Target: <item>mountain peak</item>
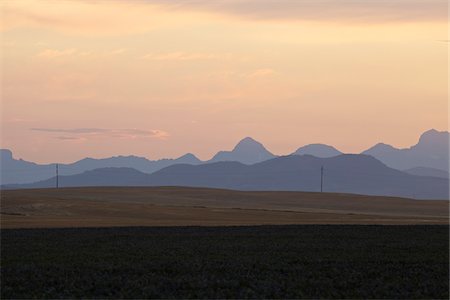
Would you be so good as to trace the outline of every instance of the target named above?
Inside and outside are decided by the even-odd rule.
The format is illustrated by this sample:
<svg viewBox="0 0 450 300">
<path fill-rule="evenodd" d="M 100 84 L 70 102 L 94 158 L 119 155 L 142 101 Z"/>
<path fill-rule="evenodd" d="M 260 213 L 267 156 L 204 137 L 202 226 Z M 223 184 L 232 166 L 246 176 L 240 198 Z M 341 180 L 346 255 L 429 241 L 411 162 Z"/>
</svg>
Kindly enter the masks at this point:
<svg viewBox="0 0 450 300">
<path fill-rule="evenodd" d="M 0 159 L 3 160 L 11 160 L 13 159 L 13 155 L 11 150 L 7 149 L 0 149 L 0 155 L 1 153 Z"/>
<path fill-rule="evenodd" d="M 396 150 L 396 148 L 391 145 L 383 143 L 377 143 L 377 144 L 373 146 L 373 147 L 368 150 L 368 151 L 373 150 Z"/>
<path fill-rule="evenodd" d="M 450 134 L 446 131 L 439 131 L 432 129 L 421 134 L 421 135 L 417 144 L 411 147 L 403 149 L 398 149 L 388 145 L 380 143 L 363 152 L 363 154 L 371 155 L 378 159 L 390 167 L 402 170 L 418 167 L 425 167 L 445 170 L 448 171 L 449 153 L 449 140 Z"/>
<path fill-rule="evenodd" d="M 197 163 L 201 162 L 194 154 L 190 153 L 186 153 L 186 154 L 176 159 L 178 161 L 180 161 L 188 163 Z"/>
<path fill-rule="evenodd" d="M 417 151 L 425 153 L 429 156 L 445 158 L 443 159 L 447 162 L 443 163 L 448 166 L 449 146 L 449 142 L 450 136 L 449 132 L 445 131 L 439 131 L 432 129 L 425 132 L 421 135 L 417 144 L 411 147 L 415 151 Z M 437 167 L 436 165 L 431 167 Z"/>
<path fill-rule="evenodd" d="M 428 130 L 423 133 L 422 132 L 422 136 L 427 135 L 432 135 L 442 133 L 446 133 L 443 131 L 439 131 L 435 129 L 431 128 L 433 129 Z"/>
<path fill-rule="evenodd" d="M 245 138 L 238 142 L 238 143 L 233 150 L 234 151 L 241 149 L 239 148 L 248 147 L 255 147 L 263 148 L 265 149 L 263 145 L 259 142 L 250 137 L 245 137 Z"/>
<path fill-rule="evenodd" d="M 239 142 L 254 142 L 258 143 L 256 140 L 251 137 L 248 136 L 244 138 Z"/>
<path fill-rule="evenodd" d="M 210 162 L 227 161 L 235 161 L 240 162 L 246 164 L 252 164 L 276 157 L 271 153 L 259 142 L 250 137 L 246 137 L 237 144 L 232 151 L 220 151 L 212 158 Z"/>
<path fill-rule="evenodd" d="M 195 158 L 197 157 L 193 154 L 191 153 L 187 153 L 183 155 L 178 158 Z"/>
<path fill-rule="evenodd" d="M 418 144 L 427 143 L 446 142 L 448 143 L 449 133 L 450 132 L 444 131 L 438 131 L 434 129 L 431 129 L 425 132 L 420 136 Z"/>
<path fill-rule="evenodd" d="M 317 144 L 312 144 L 306 145 L 297 149 L 293 154 L 294 155 L 311 155 L 316 157 L 325 158 L 336 156 L 342 154 L 342 152 L 331 146 L 323 144 L 315 143 Z"/>
</svg>

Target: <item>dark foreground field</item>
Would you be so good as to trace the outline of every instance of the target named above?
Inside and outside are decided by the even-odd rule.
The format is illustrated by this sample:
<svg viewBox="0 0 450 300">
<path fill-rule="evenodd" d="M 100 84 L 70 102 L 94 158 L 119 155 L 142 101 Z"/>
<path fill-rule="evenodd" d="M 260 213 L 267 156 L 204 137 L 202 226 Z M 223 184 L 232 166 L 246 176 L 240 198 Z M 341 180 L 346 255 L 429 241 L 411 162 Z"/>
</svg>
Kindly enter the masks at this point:
<svg viewBox="0 0 450 300">
<path fill-rule="evenodd" d="M 1 237 L 1 298 L 282 298 L 438 298 L 447 299 L 449 295 L 449 235 L 448 226 L 429 225 L 425 226 L 293 225 L 287 226 L 216 227 L 164 227 L 49 229 L 3 229 Z"/>
</svg>

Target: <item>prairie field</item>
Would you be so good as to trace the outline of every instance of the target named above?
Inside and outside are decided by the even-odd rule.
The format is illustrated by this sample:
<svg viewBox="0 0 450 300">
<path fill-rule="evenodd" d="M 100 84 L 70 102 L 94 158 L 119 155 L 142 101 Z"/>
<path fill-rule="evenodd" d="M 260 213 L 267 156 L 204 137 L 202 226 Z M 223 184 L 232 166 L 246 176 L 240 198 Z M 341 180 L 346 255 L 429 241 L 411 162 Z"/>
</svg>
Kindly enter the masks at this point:
<svg viewBox="0 0 450 300">
<path fill-rule="evenodd" d="M 342 194 L 287 192 L 244 192 L 225 190 L 175 187 L 155 188 L 75 188 L 1 191 L 1 299 L 56 298 L 330 298 L 448 299 L 449 295 L 449 234 L 447 201 L 422 201 L 409 199 Z"/>
<path fill-rule="evenodd" d="M 24 190 L 1 190 L 1 228 L 93 227 L 128 226 L 217 226 L 305 224 L 448 224 L 449 202 L 434 200 L 415 200 L 403 198 L 367 196 L 348 194 L 293 192 L 248 192 L 214 189 L 173 187 L 146 188 L 111 187 L 107 188 L 71 188 Z"/>
</svg>

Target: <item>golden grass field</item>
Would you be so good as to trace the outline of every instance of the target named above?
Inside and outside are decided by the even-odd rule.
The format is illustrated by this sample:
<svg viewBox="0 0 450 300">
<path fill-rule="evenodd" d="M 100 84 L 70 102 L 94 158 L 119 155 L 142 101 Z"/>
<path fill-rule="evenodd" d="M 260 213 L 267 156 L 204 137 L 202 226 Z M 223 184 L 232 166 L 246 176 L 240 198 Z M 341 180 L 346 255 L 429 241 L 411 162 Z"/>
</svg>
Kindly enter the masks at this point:
<svg viewBox="0 0 450 300">
<path fill-rule="evenodd" d="M 1 228 L 83 227 L 136 226 L 222 226 L 276 224 L 449 224 L 449 201 L 417 200 L 401 198 L 368 196 L 348 194 L 297 192 L 246 192 L 216 189 L 169 187 L 146 188 L 136 187 L 98 187 L 93 188 L 75 188 L 16 190 L 1 190 Z"/>
</svg>

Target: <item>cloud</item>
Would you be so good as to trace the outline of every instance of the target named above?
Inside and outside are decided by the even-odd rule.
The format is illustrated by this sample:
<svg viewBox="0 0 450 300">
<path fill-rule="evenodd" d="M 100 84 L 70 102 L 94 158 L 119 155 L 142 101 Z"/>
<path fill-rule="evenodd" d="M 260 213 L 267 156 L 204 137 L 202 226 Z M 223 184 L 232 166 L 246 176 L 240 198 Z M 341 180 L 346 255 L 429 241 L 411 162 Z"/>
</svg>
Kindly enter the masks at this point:
<svg viewBox="0 0 450 300">
<path fill-rule="evenodd" d="M 119 0 L 109 1 L 90 1 L 86 0 L 72 1 L 48 1 L 42 4 L 42 0 L 21 0 L 19 1 L 2 1 L 1 14 L 2 12 L 2 21 L 0 24 L 0 30 L 4 31 L 19 28 L 36 28 L 47 29 L 71 35 L 77 35 L 93 37 L 104 36 L 120 36 L 130 34 L 139 34 L 151 31 L 155 29 L 168 26 L 171 27 L 175 24 L 183 24 L 183 16 L 175 18 L 171 20 L 167 20 L 165 15 L 168 11 L 161 10 L 158 4 L 147 3 L 143 1 L 123 1 Z"/>
<path fill-rule="evenodd" d="M 56 139 L 65 140 L 78 140 L 81 138 L 69 136 L 57 136 L 59 137 L 55 137 Z"/>
<path fill-rule="evenodd" d="M 119 48 L 121 49 L 116 49 L 112 51 L 111 51 L 107 54 L 116 55 L 122 54 L 127 51 L 127 49 L 125 48 Z"/>
<path fill-rule="evenodd" d="M 349 0 L 345 1 L 327 0 L 216 0 L 198 0 L 194 1 L 176 0 L 169 1 L 161 0 L 153 0 L 148 3 L 157 3 L 169 10 L 188 10 L 205 11 L 236 16 L 248 19 L 263 20 L 329 21 L 365 23 L 390 22 L 429 21 L 447 21 L 447 0 L 361 0 L 357 1 Z"/>
<path fill-rule="evenodd" d="M 88 134 L 95 134 L 102 133 L 110 131 L 109 129 L 89 128 L 82 128 L 66 129 L 62 129 L 44 128 L 32 128 L 29 130 L 38 131 L 49 132 L 68 133 L 83 134 L 81 133 Z"/>
<path fill-rule="evenodd" d="M 87 56 L 95 54 L 99 54 L 98 53 L 89 51 L 84 51 L 77 49 L 73 48 L 65 49 L 54 49 L 48 48 L 44 50 L 43 50 L 36 54 L 36 57 L 50 59 L 54 58 L 69 57 L 76 57 L 76 56 L 80 57 Z M 104 54 L 113 56 L 117 55 L 121 55 L 127 51 L 127 49 L 123 48 L 119 48 L 121 49 L 117 49 L 107 52 L 104 53 Z"/>
<path fill-rule="evenodd" d="M 144 59 L 150 60 L 167 61 L 182 61 L 203 60 L 208 60 L 215 59 L 226 58 L 230 56 L 229 54 L 222 55 L 218 54 L 204 53 L 196 53 L 176 52 L 171 52 L 167 53 L 162 53 L 158 54 L 150 53 L 142 57 Z"/>
<path fill-rule="evenodd" d="M 52 58 L 65 57 L 77 55 L 80 56 L 85 56 L 90 54 L 89 52 L 83 51 L 79 51 L 76 49 L 72 48 L 70 49 L 65 49 L 61 50 L 55 49 L 46 49 L 40 52 L 36 55 L 38 57 L 51 59 Z"/>
<path fill-rule="evenodd" d="M 5 47 L 13 47 L 17 45 L 17 42 L 13 40 L 2 40 L 2 46 Z"/>
<path fill-rule="evenodd" d="M 22 123 L 33 122 L 33 120 L 31 119 L 17 117 L 14 117 L 4 120 L 5 123 Z"/>
<path fill-rule="evenodd" d="M 56 139 L 65 141 L 76 142 L 84 142 L 86 139 L 83 137 L 66 136 L 58 136 L 54 138 Z"/>
<path fill-rule="evenodd" d="M 146 130 L 140 129 L 115 129 L 93 128 L 71 128 L 67 129 L 51 128 L 30 128 L 30 130 L 35 131 L 45 132 L 52 133 L 60 133 L 71 134 L 74 136 L 60 136 L 56 138 L 61 139 L 76 139 L 82 137 L 86 138 L 90 136 L 100 136 L 112 138 L 133 139 L 141 137 L 146 138 L 167 139 L 170 135 L 165 131 L 157 129 Z"/>
<path fill-rule="evenodd" d="M 142 34 L 156 29 L 184 27 L 187 23 L 199 20 L 207 20 L 212 21 L 217 19 L 218 15 L 235 17 L 245 20 L 305 21 L 351 23 L 369 23 L 432 21 L 447 22 L 447 0 L 345 0 L 341 1 L 331 0 L 199 0 L 192 1 L 184 0 L 154 0 L 76 1 L 54 1 L 44 6 L 40 0 L 2 1 L 2 21 L 0 25 L 0 30 L 4 31 L 19 28 L 37 28 L 60 32 L 71 35 L 77 35 L 93 37 L 103 36 L 120 36 L 132 34 Z"/>
<path fill-rule="evenodd" d="M 246 75 L 246 77 L 251 78 L 257 78 L 271 76 L 275 74 L 275 72 L 273 69 L 267 68 L 261 68 L 263 69 L 258 69 Z"/>
</svg>

